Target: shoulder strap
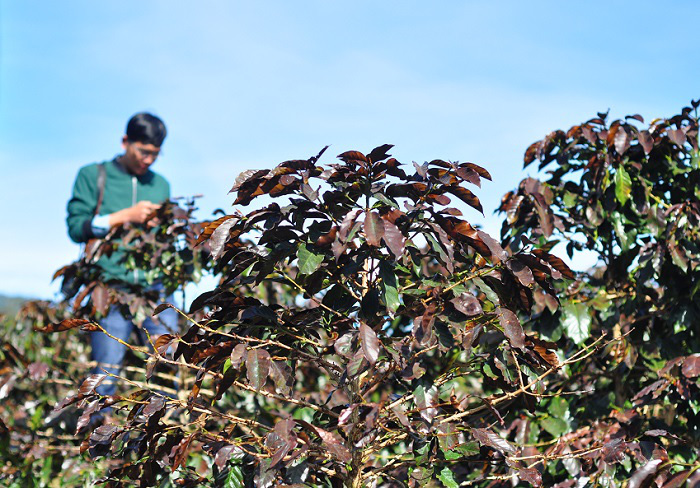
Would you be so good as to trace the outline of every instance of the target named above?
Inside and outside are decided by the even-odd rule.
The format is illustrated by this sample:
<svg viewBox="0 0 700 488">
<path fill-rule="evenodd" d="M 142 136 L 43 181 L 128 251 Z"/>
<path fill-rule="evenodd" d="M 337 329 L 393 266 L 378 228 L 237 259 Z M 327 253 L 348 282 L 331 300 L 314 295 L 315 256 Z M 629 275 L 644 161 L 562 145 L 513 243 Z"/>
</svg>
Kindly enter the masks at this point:
<svg viewBox="0 0 700 488">
<path fill-rule="evenodd" d="M 97 201 L 94 213 L 95 216 L 97 216 L 101 208 L 104 196 L 105 188 L 106 176 L 106 172 L 105 163 L 103 162 L 98 165 L 98 175 L 97 179 L 98 195 Z"/>
</svg>

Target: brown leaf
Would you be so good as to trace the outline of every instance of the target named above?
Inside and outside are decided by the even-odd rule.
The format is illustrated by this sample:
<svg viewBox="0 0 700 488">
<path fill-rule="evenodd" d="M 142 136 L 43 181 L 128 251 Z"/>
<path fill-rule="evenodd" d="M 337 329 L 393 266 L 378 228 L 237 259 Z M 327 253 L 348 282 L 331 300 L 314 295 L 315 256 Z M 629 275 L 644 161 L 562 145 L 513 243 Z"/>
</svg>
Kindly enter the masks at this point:
<svg viewBox="0 0 700 488">
<path fill-rule="evenodd" d="M 396 260 L 402 257 L 404 253 L 406 239 L 396 225 L 385 218 L 384 221 L 384 241 Z"/>
<path fill-rule="evenodd" d="M 700 354 L 694 354 L 689 356 L 684 360 L 682 368 L 682 374 L 688 378 L 694 378 L 700 376 Z"/>
<path fill-rule="evenodd" d="M 58 324 L 49 324 L 43 328 L 39 328 L 35 327 L 34 330 L 38 332 L 47 333 L 60 332 L 89 324 L 90 322 L 89 320 L 81 319 L 65 319 Z"/>
<path fill-rule="evenodd" d="M 364 230 L 367 243 L 371 246 L 375 247 L 379 247 L 381 243 L 381 239 L 384 237 L 385 231 L 384 222 L 376 211 L 371 211 L 366 215 L 364 223 Z"/>
<path fill-rule="evenodd" d="M 516 451 L 515 447 L 511 445 L 508 441 L 504 439 L 494 432 L 489 429 L 483 428 L 472 428 L 471 431 L 475 439 L 481 444 L 499 451 L 503 453 L 514 454 Z"/>
<path fill-rule="evenodd" d="M 236 218 L 232 215 L 226 215 L 214 221 L 207 225 L 201 234 L 200 234 L 195 243 L 195 246 L 197 246 L 206 240 L 210 238 L 213 232 L 222 224 L 227 221 Z"/>
<path fill-rule="evenodd" d="M 605 443 L 602 450 L 603 458 L 606 463 L 611 464 L 620 462 L 624 459 L 627 446 L 626 442 L 622 439 L 617 438 Z"/>
<path fill-rule="evenodd" d="M 231 218 L 219 224 L 213 231 L 209 240 L 210 242 L 211 252 L 212 256 L 215 260 L 220 258 L 224 251 L 226 242 L 228 239 L 230 234 L 230 230 L 239 220 Z"/>
<path fill-rule="evenodd" d="M 647 482 L 655 475 L 658 470 L 659 466 L 663 461 L 662 459 L 652 459 L 634 473 L 628 483 L 627 488 L 639 488 L 648 486 Z"/>
<path fill-rule="evenodd" d="M 483 208 L 480 201 L 476 195 L 466 188 L 460 186 L 452 185 L 444 187 L 444 191 L 452 194 L 456 196 L 463 201 L 483 214 Z"/>
<path fill-rule="evenodd" d="M 518 476 L 520 479 L 529 483 L 533 486 L 538 487 L 542 486 L 542 477 L 540 473 L 537 469 L 533 468 L 519 468 L 518 471 Z"/>
<path fill-rule="evenodd" d="M 515 313 L 505 308 L 497 307 L 496 311 L 501 325 L 503 327 L 504 333 L 509 340 L 512 346 L 521 349 L 525 349 L 525 335 L 521 325 Z"/>
<path fill-rule="evenodd" d="M 471 163 L 463 163 L 458 166 L 461 168 L 466 168 L 470 169 L 474 171 L 481 176 L 481 177 L 490 181 L 492 180 L 490 173 L 484 168 L 478 165 Z"/>
<path fill-rule="evenodd" d="M 653 148 L 654 144 L 653 138 L 650 133 L 646 130 L 639 131 L 638 139 L 640 144 L 647 155 L 650 153 Z"/>
<path fill-rule="evenodd" d="M 247 376 L 250 386 L 258 390 L 260 390 L 267 380 L 270 368 L 270 355 L 265 349 L 253 349 L 248 351 L 248 354 L 246 360 Z"/>
<path fill-rule="evenodd" d="M 454 305 L 455 309 L 469 317 L 481 314 L 483 311 L 482 307 L 479 301 L 476 297 L 469 293 L 463 293 L 449 301 Z"/>
<path fill-rule="evenodd" d="M 498 242 L 485 232 L 478 230 L 477 235 L 485 245 L 489 248 L 492 259 L 497 263 L 507 260 L 508 256 L 505 251 Z"/>
<path fill-rule="evenodd" d="M 365 357 L 372 367 L 376 362 L 379 354 L 380 346 L 380 342 L 374 330 L 363 322 L 361 322 L 359 330 L 360 330 L 361 345 Z"/>
<path fill-rule="evenodd" d="M 532 253 L 539 258 L 548 263 L 555 269 L 561 273 L 565 277 L 572 280 L 576 278 L 572 270 L 565 264 L 563 260 L 541 249 L 533 249 Z"/>
<path fill-rule="evenodd" d="M 622 155 L 629 149 L 630 145 L 630 139 L 629 135 L 626 130 L 622 127 L 620 127 L 615 134 L 614 141 L 614 145 L 616 150 L 618 154 Z"/>
<path fill-rule="evenodd" d="M 360 215 L 361 211 L 360 209 L 355 209 L 347 213 L 342 222 L 339 230 L 338 237 L 341 242 L 346 242 L 358 216 Z"/>
<path fill-rule="evenodd" d="M 359 151 L 348 151 L 336 156 L 345 162 L 353 161 L 362 162 L 367 162 L 367 157 Z"/>
<path fill-rule="evenodd" d="M 682 149 L 687 140 L 685 132 L 681 129 L 676 129 L 674 130 L 668 130 L 668 138 Z"/>
</svg>

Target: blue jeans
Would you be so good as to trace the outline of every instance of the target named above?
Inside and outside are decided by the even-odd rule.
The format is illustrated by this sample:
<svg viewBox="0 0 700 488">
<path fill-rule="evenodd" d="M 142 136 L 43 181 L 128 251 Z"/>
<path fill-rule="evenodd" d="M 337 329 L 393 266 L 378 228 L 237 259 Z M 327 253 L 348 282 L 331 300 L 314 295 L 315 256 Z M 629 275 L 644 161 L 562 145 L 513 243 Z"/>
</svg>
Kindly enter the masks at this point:
<svg viewBox="0 0 700 488">
<path fill-rule="evenodd" d="M 163 334 L 173 334 L 177 332 L 177 323 L 178 313 L 171 308 L 166 309 L 155 318 L 149 317 L 143 322 L 143 330 L 135 325 L 131 316 L 123 316 L 118 307 L 113 306 L 106 317 L 100 321 L 100 325 L 110 334 L 128 343 L 134 329 L 136 329 L 141 344 L 150 346 L 144 328 L 154 341 L 156 337 Z M 127 348 L 125 346 L 100 331 L 90 333 L 91 345 L 91 360 L 98 362 L 92 372 L 96 374 L 105 374 L 105 371 L 118 376 Z M 96 389 L 96 392 L 101 395 L 112 395 L 116 392 L 117 379 L 108 375 Z M 172 303 L 172 296 L 165 300 Z"/>
</svg>

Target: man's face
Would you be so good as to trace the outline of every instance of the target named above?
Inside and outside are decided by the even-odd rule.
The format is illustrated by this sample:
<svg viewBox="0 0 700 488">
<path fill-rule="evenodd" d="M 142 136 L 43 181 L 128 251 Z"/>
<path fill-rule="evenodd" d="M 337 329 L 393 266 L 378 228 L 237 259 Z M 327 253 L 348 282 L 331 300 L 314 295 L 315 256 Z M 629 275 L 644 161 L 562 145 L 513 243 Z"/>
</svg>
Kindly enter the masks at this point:
<svg viewBox="0 0 700 488">
<path fill-rule="evenodd" d="M 160 147 L 150 144 L 139 142 L 129 141 L 125 135 L 122 142 L 125 153 L 121 160 L 129 172 L 138 176 L 145 174 L 158 157 L 160 151 Z"/>
</svg>

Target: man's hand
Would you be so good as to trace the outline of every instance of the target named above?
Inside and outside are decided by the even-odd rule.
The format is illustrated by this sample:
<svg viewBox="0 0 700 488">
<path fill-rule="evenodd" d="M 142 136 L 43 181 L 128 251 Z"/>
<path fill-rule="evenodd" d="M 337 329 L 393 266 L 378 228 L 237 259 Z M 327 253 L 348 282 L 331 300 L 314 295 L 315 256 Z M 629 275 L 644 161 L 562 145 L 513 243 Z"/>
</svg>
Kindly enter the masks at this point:
<svg viewBox="0 0 700 488">
<path fill-rule="evenodd" d="M 147 221 L 149 216 L 162 206 L 159 204 L 155 204 L 149 201 L 144 200 L 138 202 L 136 205 L 110 214 L 109 223 L 111 227 L 129 222 L 142 224 Z"/>
</svg>

